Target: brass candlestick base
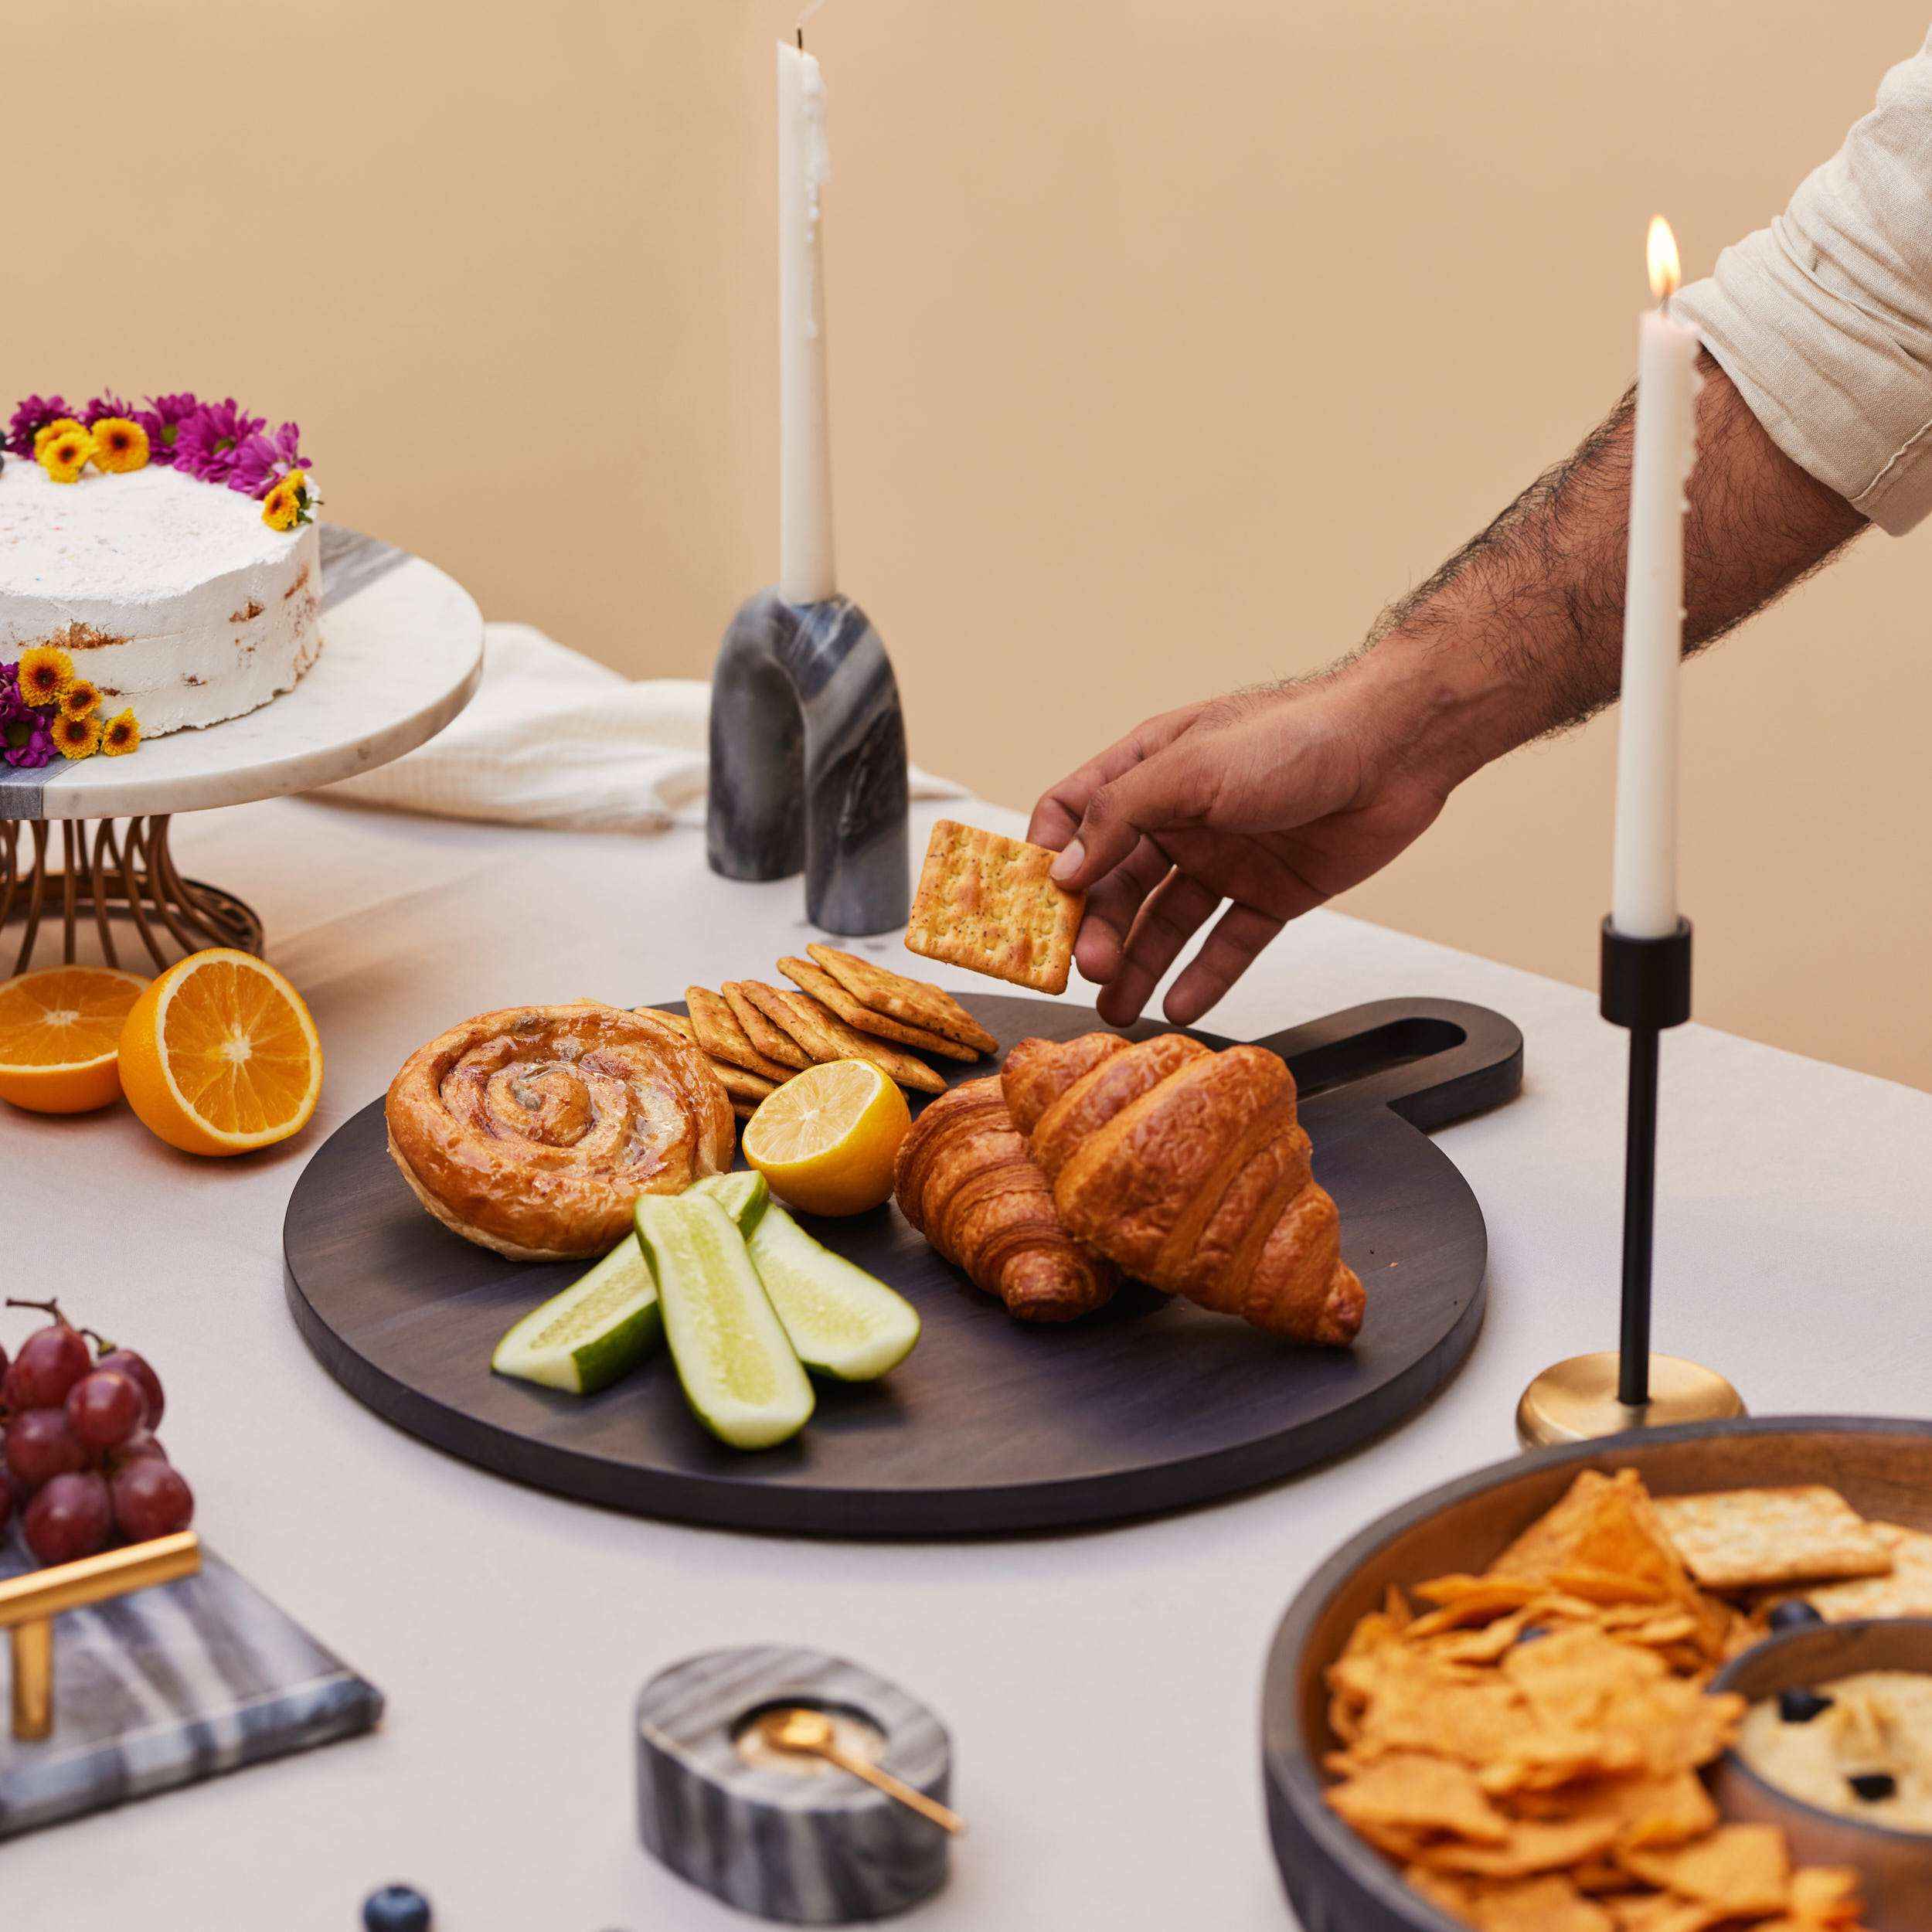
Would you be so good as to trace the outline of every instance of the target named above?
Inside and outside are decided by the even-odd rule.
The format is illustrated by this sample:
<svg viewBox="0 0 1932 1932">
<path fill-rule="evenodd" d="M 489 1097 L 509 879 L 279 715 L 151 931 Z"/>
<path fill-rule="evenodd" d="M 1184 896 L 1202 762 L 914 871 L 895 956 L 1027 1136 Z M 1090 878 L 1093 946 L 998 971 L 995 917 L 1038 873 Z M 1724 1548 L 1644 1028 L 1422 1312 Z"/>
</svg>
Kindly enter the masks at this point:
<svg viewBox="0 0 1932 1932">
<path fill-rule="evenodd" d="M 107 1600 L 198 1573 L 202 1565 L 198 1537 L 192 1530 L 182 1532 L 0 1581 L 0 1625 L 10 1637 L 12 1729 L 13 1737 L 24 1742 L 42 1742 L 51 1734 L 53 1722 L 53 1618 L 63 1611 Z"/>
<path fill-rule="evenodd" d="M 1638 1406 L 1619 1399 L 1621 1353 L 1610 1351 L 1577 1355 L 1557 1363 L 1537 1376 L 1525 1391 L 1515 1412 L 1518 1436 L 1526 1448 L 1597 1438 L 1632 1430 L 1738 1417 L 1747 1412 L 1736 1388 L 1713 1370 L 1675 1356 L 1653 1354 L 1648 1357 L 1648 1400 Z"/>
<path fill-rule="evenodd" d="M 158 971 L 182 956 L 211 947 L 228 947 L 258 954 L 263 949 L 262 923 L 250 906 L 223 889 L 179 875 L 169 852 L 168 815 L 131 818 L 118 827 L 113 819 L 0 822 L 0 927 L 19 923 L 23 929 L 10 973 L 26 972 L 42 939 L 65 964 L 75 963 L 80 933 L 91 921 L 106 964 L 120 966 L 115 927 L 130 924 Z M 60 866 L 50 864 L 57 823 L 62 848 Z"/>
</svg>

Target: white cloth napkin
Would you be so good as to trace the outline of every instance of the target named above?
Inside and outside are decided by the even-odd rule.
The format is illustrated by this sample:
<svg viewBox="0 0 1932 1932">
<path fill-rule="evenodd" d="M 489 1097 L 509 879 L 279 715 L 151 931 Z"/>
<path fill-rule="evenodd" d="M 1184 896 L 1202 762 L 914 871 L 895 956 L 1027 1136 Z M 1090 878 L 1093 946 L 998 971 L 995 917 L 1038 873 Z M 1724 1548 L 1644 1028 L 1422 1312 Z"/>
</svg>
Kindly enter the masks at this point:
<svg viewBox="0 0 1932 1932">
<path fill-rule="evenodd" d="M 479 689 L 464 713 L 428 743 L 380 768 L 318 789 L 316 798 L 437 816 L 573 830 L 648 832 L 703 822 L 706 783 L 709 685 L 694 679 L 662 679 L 633 682 L 526 624 L 496 622 L 486 625 L 484 667 Z M 963 787 L 916 770 L 910 774 L 912 796 L 925 798 L 964 796 Z"/>
</svg>

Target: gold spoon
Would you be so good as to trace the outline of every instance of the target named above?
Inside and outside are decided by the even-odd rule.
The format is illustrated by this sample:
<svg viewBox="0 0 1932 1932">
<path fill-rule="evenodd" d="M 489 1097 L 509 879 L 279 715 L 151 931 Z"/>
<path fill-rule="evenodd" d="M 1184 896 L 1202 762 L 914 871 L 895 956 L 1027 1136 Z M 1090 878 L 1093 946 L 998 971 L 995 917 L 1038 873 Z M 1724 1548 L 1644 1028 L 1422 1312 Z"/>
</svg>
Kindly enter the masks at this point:
<svg viewBox="0 0 1932 1932">
<path fill-rule="evenodd" d="M 781 1751 L 820 1757 L 841 1769 L 866 1781 L 950 1833 L 963 1832 L 965 1821 L 947 1808 L 870 1763 L 843 1750 L 835 1741 L 833 1724 L 824 1713 L 801 1707 L 770 1712 L 760 1720 L 759 1730 L 766 1743 Z"/>
</svg>

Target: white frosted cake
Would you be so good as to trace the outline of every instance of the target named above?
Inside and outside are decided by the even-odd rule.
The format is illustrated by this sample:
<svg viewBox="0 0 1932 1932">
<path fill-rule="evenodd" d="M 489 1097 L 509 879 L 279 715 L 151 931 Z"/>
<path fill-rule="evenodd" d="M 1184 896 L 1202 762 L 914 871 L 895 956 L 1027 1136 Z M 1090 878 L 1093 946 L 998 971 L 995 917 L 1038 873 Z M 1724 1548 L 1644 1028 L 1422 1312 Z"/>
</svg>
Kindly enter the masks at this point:
<svg viewBox="0 0 1932 1932">
<path fill-rule="evenodd" d="M 291 689 L 321 651 L 319 536 L 312 522 L 286 531 L 269 528 L 254 498 L 156 464 L 121 475 L 89 472 L 73 483 L 57 483 L 35 461 L 9 456 L 0 473 L 0 662 L 36 645 L 53 645 L 71 655 L 76 672 L 99 689 L 105 711 L 132 707 L 146 738 L 237 717 Z"/>
</svg>

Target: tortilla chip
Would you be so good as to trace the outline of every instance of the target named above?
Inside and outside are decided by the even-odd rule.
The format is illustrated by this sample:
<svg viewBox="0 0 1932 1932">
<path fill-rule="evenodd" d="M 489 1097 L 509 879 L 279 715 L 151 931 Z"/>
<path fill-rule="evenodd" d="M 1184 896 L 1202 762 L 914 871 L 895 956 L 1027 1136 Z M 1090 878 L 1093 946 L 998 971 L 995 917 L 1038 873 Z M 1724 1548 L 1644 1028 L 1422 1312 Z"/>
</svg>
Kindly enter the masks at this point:
<svg viewBox="0 0 1932 1932">
<path fill-rule="evenodd" d="M 1876 1521 L 1869 1526 L 1892 1557 L 1893 1566 L 1889 1574 L 1820 1586 L 1804 1590 L 1803 1595 L 1828 1622 L 1877 1617 L 1932 1617 L 1932 1535 Z"/>
<path fill-rule="evenodd" d="M 1614 1921 L 1603 1906 L 1583 1896 L 1568 1876 L 1549 1874 L 1532 1879 L 1493 1883 L 1478 1889 L 1471 1900 L 1472 1922 L 1480 1932 L 1615 1932 Z"/>
<path fill-rule="evenodd" d="M 1893 1566 L 1893 1554 L 1884 1542 L 1835 1489 L 1815 1485 L 1743 1489 L 1662 1498 L 1655 1504 L 1658 1520 L 1698 1582 L 1709 1590 L 1734 1590 L 1773 1584 L 1889 1574 Z"/>
<path fill-rule="evenodd" d="M 732 1012 L 758 1052 L 770 1060 L 799 1071 L 816 1063 L 813 1056 L 749 998 L 744 982 L 725 982 L 720 988 Z"/>
<path fill-rule="evenodd" d="M 855 1030 L 895 1043 L 961 1062 L 971 1063 L 981 1057 L 978 1049 L 938 1033 L 872 1011 L 853 996 L 839 981 L 810 960 L 790 956 L 779 959 L 777 967 L 806 995 L 818 1001 Z"/>
<path fill-rule="evenodd" d="M 850 994 L 868 1008 L 919 1028 L 938 1033 L 986 1055 L 998 1051 L 998 1041 L 954 995 L 938 985 L 900 973 L 879 962 L 815 942 L 805 948 L 811 958 L 845 986 Z"/>
<path fill-rule="evenodd" d="M 1852 1924 L 1862 1917 L 1864 1906 L 1859 1874 L 1851 1868 L 1816 1866 L 1801 1869 L 1792 1875 L 1788 1910 L 1794 1921 L 1822 1927 Z"/>
<path fill-rule="evenodd" d="M 1524 1877 L 1573 1866 L 1611 1847 L 1617 1835 L 1618 1825 L 1613 1820 L 1512 1821 L 1507 1840 L 1501 1845 L 1482 1845 L 1448 1839 L 1422 1846 L 1416 1854 L 1416 1862 L 1436 1869 L 1491 1877 Z"/>
<path fill-rule="evenodd" d="M 759 1051 L 729 1005 L 719 994 L 696 985 L 686 988 L 686 1002 L 696 1039 L 714 1063 L 726 1062 L 760 1076 L 769 1083 L 765 1090 L 790 1077 L 792 1070 Z"/>
<path fill-rule="evenodd" d="M 1651 1892 L 1626 1897 L 1607 1899 L 1605 1902 L 1617 1932 L 1702 1932 L 1720 1922 L 1725 1915 L 1717 1909 L 1679 1899 L 1667 1893 Z"/>
<path fill-rule="evenodd" d="M 1702 1839 L 1679 1847 L 1633 1849 L 1619 1852 L 1619 1860 L 1634 1875 L 1682 1899 L 1716 1908 L 1729 1917 L 1762 1916 L 1784 1910 L 1791 1897 L 1791 1877 L 1787 1844 L 1782 1830 L 1770 1825 L 1726 1824 Z"/>
<path fill-rule="evenodd" d="M 1074 941 L 1084 906 L 1084 895 L 1070 894 L 1052 883 L 1048 874 L 1058 855 L 1041 848 L 942 818 L 933 829 L 904 941 L 908 951 L 1045 993 L 1063 993 L 1069 979 Z"/>
<path fill-rule="evenodd" d="M 1510 1823 L 1485 1796 L 1467 1767 L 1426 1753 L 1398 1751 L 1378 1760 L 1327 1791 L 1327 1801 L 1337 1813 L 1359 1830 L 1366 1823 L 1418 1831 L 1443 1831 L 1481 1844 L 1502 1845 L 1510 1838 Z"/>
</svg>

